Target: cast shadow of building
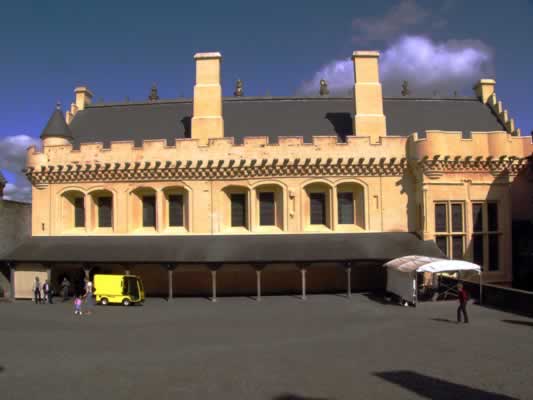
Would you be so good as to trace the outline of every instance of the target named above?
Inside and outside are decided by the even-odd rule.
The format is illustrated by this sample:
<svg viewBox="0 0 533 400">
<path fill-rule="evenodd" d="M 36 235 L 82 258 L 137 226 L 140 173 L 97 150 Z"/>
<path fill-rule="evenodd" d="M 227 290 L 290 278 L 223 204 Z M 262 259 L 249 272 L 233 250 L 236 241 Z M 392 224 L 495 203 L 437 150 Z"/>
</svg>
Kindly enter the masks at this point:
<svg viewBox="0 0 533 400">
<path fill-rule="evenodd" d="M 346 137 L 352 135 L 353 135 L 353 119 L 351 113 L 335 113 L 327 112 L 325 117 L 331 124 L 340 142 L 346 142 Z"/>
<path fill-rule="evenodd" d="M 399 370 L 395 371 L 375 372 L 374 375 L 390 383 L 397 385 L 414 393 L 421 397 L 434 400 L 464 399 L 475 400 L 518 400 L 518 399 L 508 396 L 470 387 L 462 384 L 456 384 L 451 382 L 412 371 L 404 370 Z"/>
<path fill-rule="evenodd" d="M 277 396 L 272 399 L 275 400 L 332 400 L 334 399 L 311 397 L 303 396 L 291 393 L 284 393 L 282 394 Z"/>
</svg>

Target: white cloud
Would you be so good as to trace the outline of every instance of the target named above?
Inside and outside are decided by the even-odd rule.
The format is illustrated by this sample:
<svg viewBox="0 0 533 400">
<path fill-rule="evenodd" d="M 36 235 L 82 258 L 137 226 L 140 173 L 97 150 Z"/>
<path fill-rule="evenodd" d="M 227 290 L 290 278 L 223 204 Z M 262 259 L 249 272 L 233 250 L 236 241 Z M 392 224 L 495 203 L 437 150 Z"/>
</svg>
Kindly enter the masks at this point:
<svg viewBox="0 0 533 400">
<path fill-rule="evenodd" d="M 489 47 L 480 41 L 472 40 L 453 40 L 437 43 L 428 38 L 421 36 L 405 36 L 393 43 L 381 53 L 380 62 L 380 76 L 384 89 L 384 94 L 388 96 L 399 96 L 403 80 L 409 81 L 409 86 L 413 96 L 427 96 L 436 91 L 441 95 L 450 95 L 455 91 L 466 94 L 472 94 L 471 88 L 478 79 L 493 76 L 493 59 L 492 52 Z M 325 65 L 308 81 L 301 85 L 299 92 L 305 94 L 318 94 L 319 84 L 320 79 L 326 79 L 331 94 L 346 94 L 352 90 L 354 81 L 352 60 L 348 59 L 335 60 Z"/>
<path fill-rule="evenodd" d="M 442 95 L 449 95 L 455 91 L 472 93 L 471 88 L 478 79 L 493 76 L 493 58 L 491 49 L 480 41 L 470 40 L 452 40 L 445 42 L 437 43 L 427 38 L 415 36 L 402 38 L 384 51 L 380 60 L 380 72 L 385 92 L 392 95 L 399 94 L 402 81 L 408 80 L 413 95 L 428 95 L 436 90 Z"/>
<path fill-rule="evenodd" d="M 6 200 L 10 200 L 26 202 L 31 202 L 31 187 L 28 182 L 22 186 L 18 186 L 11 183 L 7 183 L 4 189 L 4 194 L 3 198 Z"/>
<path fill-rule="evenodd" d="M 14 135 L 0 138 L 0 169 L 7 171 L 10 176 L 14 176 L 14 181 L 10 179 L 4 190 L 4 198 L 10 200 L 31 201 L 31 186 L 24 174 L 20 171 L 24 168 L 26 160 L 26 152 L 27 148 L 33 145 L 37 145 L 38 141 L 33 137 L 26 135 Z"/>
</svg>

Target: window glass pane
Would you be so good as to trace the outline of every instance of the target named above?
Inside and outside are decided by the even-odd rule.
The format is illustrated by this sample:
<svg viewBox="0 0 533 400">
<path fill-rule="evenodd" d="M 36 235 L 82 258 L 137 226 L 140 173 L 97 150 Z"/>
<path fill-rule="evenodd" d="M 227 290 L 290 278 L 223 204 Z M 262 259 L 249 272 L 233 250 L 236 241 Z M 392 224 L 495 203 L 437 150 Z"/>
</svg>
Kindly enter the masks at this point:
<svg viewBox="0 0 533 400">
<path fill-rule="evenodd" d="M 231 194 L 231 227 L 242 227 L 246 226 L 246 204 L 245 206 L 246 198 L 246 194 Z"/>
<path fill-rule="evenodd" d="M 142 200 L 143 206 L 143 227 L 155 227 L 156 213 L 156 200 L 155 196 L 143 196 Z"/>
<path fill-rule="evenodd" d="M 452 217 L 452 231 L 455 232 L 463 232 L 463 209 L 462 204 L 453 204 L 451 205 Z"/>
<path fill-rule="evenodd" d="M 310 205 L 311 211 L 310 220 L 311 224 L 322 225 L 326 225 L 325 201 L 326 195 L 325 193 L 310 193 Z"/>
<path fill-rule="evenodd" d="M 354 201 L 352 192 L 338 192 L 338 224 L 354 224 Z"/>
<path fill-rule="evenodd" d="M 482 232 L 483 228 L 482 223 L 482 204 L 480 203 L 475 203 L 472 205 L 473 219 L 473 231 L 476 232 Z"/>
<path fill-rule="evenodd" d="M 98 227 L 112 227 L 112 197 L 98 197 Z"/>
<path fill-rule="evenodd" d="M 183 219 L 184 221 L 183 214 L 183 195 L 168 195 L 169 207 L 169 226 L 174 227 L 184 226 Z"/>
<path fill-rule="evenodd" d="M 437 245 L 441 251 L 442 251 L 445 256 L 448 256 L 448 250 L 447 241 L 447 237 L 445 236 L 437 236 L 435 240 Z"/>
<path fill-rule="evenodd" d="M 447 221 L 446 204 L 435 204 L 435 231 L 438 232 L 446 232 L 447 230 Z"/>
<path fill-rule="evenodd" d="M 473 251 L 473 262 L 478 265 L 483 266 L 484 262 L 484 248 L 483 235 L 474 235 L 472 239 Z"/>
<path fill-rule="evenodd" d="M 499 238 L 497 234 L 491 234 L 493 235 L 489 235 L 489 270 L 491 271 L 495 271 L 499 269 Z"/>
<path fill-rule="evenodd" d="M 464 249 L 464 245 L 463 236 L 461 235 L 456 235 L 452 237 L 452 243 L 453 259 L 463 260 Z"/>
<path fill-rule="evenodd" d="M 488 227 L 489 232 L 490 231 L 497 231 L 498 229 L 498 216 L 497 203 L 492 202 L 487 204 Z"/>
<path fill-rule="evenodd" d="M 260 225 L 265 226 L 270 226 L 275 225 L 275 197 L 273 192 L 259 192 L 260 210 Z"/>
<path fill-rule="evenodd" d="M 75 227 L 85 227 L 85 213 L 84 202 L 84 198 L 75 198 L 74 202 L 75 210 Z"/>
</svg>

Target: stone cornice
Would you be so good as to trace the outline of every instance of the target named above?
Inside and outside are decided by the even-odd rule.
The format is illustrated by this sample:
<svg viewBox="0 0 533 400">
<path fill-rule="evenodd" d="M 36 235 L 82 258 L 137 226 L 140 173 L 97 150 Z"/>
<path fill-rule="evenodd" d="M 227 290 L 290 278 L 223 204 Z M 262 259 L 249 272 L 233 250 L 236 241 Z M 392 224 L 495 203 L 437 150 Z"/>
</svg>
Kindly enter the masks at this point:
<svg viewBox="0 0 533 400">
<path fill-rule="evenodd" d="M 402 176 L 407 166 L 406 159 L 385 158 L 375 159 L 356 158 L 351 157 L 347 159 L 341 158 L 288 159 L 280 160 L 276 159 L 248 160 L 211 160 L 206 163 L 199 161 L 194 162 L 190 160 L 180 161 L 121 163 L 74 165 L 70 164 L 44 167 L 37 169 L 30 167 L 24 171 L 33 185 L 74 182 L 104 182 L 162 180 L 214 180 L 314 176 Z"/>
<path fill-rule="evenodd" d="M 446 157 L 442 159 L 436 157 L 433 159 L 425 158 L 422 160 L 415 160 L 413 164 L 417 165 L 413 169 L 417 168 L 422 174 L 431 179 L 436 179 L 445 174 L 456 173 L 464 174 L 473 173 L 488 173 L 495 177 L 504 176 L 516 176 L 527 165 L 528 161 L 527 157 L 522 158 L 514 157 L 507 157 L 503 156 L 498 159 L 477 157 L 477 158 L 470 157 L 462 158 L 458 156 L 453 159 Z"/>
</svg>

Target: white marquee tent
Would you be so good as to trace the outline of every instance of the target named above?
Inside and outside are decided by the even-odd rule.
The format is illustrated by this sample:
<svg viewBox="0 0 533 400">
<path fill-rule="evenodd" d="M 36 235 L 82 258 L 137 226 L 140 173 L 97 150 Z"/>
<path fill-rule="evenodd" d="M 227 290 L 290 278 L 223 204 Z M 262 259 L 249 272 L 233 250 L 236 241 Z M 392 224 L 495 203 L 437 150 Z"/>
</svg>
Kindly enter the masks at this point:
<svg viewBox="0 0 533 400">
<path fill-rule="evenodd" d="M 397 295 L 406 301 L 416 303 L 418 298 L 417 287 L 417 274 L 426 272 L 435 274 L 444 273 L 452 273 L 464 271 L 473 271 L 480 274 L 480 302 L 482 293 L 481 266 L 469 262 L 458 260 L 453 260 L 415 255 L 411 255 L 394 259 L 384 264 L 387 269 L 387 291 Z"/>
</svg>

